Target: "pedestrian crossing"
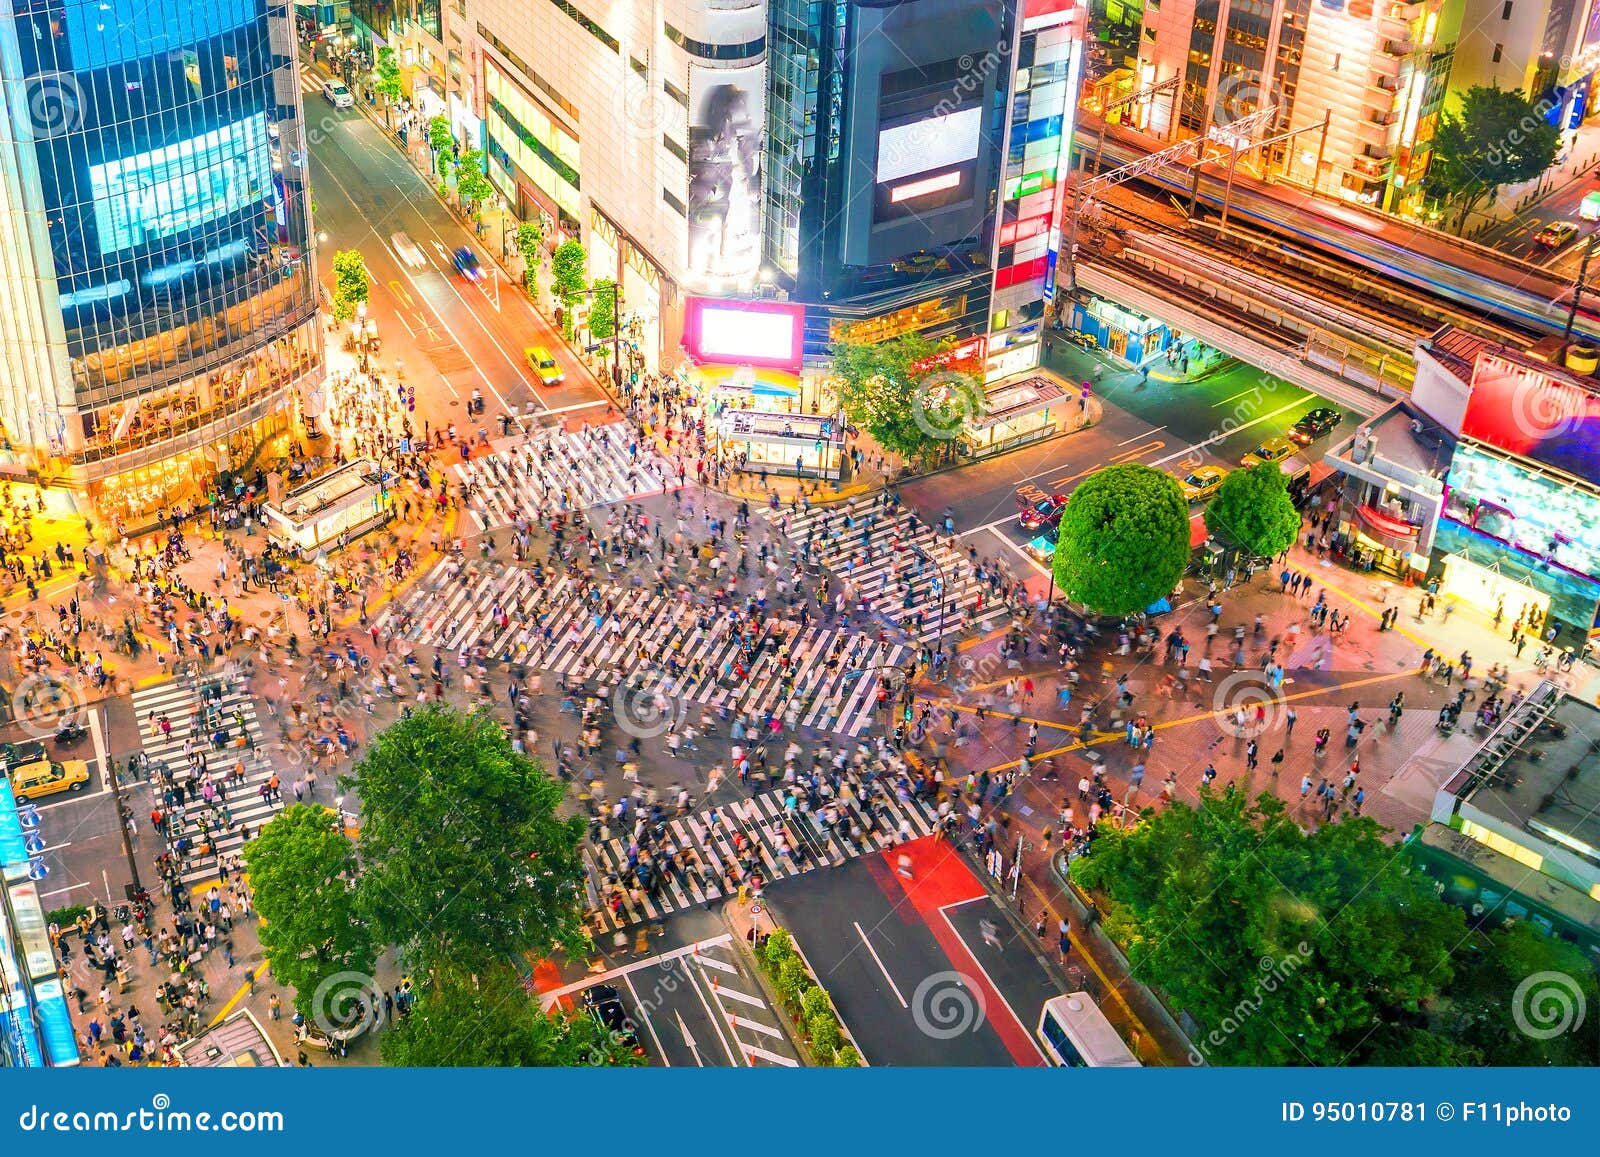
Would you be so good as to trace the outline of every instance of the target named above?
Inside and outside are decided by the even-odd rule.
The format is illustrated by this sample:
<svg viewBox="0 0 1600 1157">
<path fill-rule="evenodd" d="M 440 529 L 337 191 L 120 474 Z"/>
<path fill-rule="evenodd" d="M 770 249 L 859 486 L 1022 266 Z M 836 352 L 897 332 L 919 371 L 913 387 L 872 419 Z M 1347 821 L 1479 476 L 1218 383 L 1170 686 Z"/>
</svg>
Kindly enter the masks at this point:
<svg viewBox="0 0 1600 1157">
<path fill-rule="evenodd" d="M 765 509 L 767 520 L 785 531 L 805 560 L 828 569 L 847 585 L 853 609 L 866 599 L 872 613 L 888 618 L 919 645 L 935 644 L 942 635 L 947 641 L 959 635 L 969 619 L 971 628 L 982 628 L 1009 618 L 1010 609 L 978 576 L 973 563 L 906 508 L 894 513 L 857 501 L 843 508 L 817 507 L 807 511 Z"/>
<path fill-rule="evenodd" d="M 176 811 L 167 808 L 169 845 L 186 835 L 195 849 L 211 839 L 215 845 L 215 855 L 201 856 L 192 850 L 181 874 L 185 886 L 217 877 L 218 861 L 243 847 L 246 826 L 254 836 L 282 807 L 281 798 L 265 803 L 259 789 L 272 775 L 261 728 L 247 685 L 218 678 L 224 690 L 210 718 L 227 729 L 229 745 L 218 750 L 211 745 L 212 730 L 203 722 L 198 730 L 193 730 L 194 716 L 202 698 L 192 679 L 176 678 L 132 692 L 132 702 L 140 730 L 143 753 L 151 760 L 161 760 L 179 777 L 189 765 L 183 744 L 193 734 L 197 750 L 205 751 L 213 781 L 221 782 L 241 759 L 245 769 L 245 782 L 227 786 L 225 796 L 217 801 L 229 810 L 234 825 L 227 831 L 199 793 L 199 783 L 192 799 L 186 796 L 181 823 Z M 170 733 L 162 735 L 151 726 L 165 716 L 171 723 Z M 159 803 L 162 787 L 159 776 L 151 775 L 151 786 Z M 199 824 L 203 816 L 210 819 L 211 835 L 207 837 Z M 240 717 L 250 743 L 240 747 Z M 211 681 L 201 677 L 201 687 Z"/>
<path fill-rule="evenodd" d="M 856 857 L 888 848 L 907 838 L 920 838 L 934 833 L 937 821 L 932 809 L 918 799 L 881 796 L 870 817 L 858 801 L 849 805 L 833 804 L 839 816 L 832 830 L 816 814 L 785 808 L 787 788 L 778 788 L 739 802 L 698 810 L 664 823 L 673 848 L 690 850 L 698 865 L 650 873 L 656 877 L 654 888 L 611 887 L 611 880 L 626 880 L 630 870 L 628 842 L 617 836 L 590 846 L 591 867 L 600 875 L 601 910 L 596 917 L 608 932 L 716 901 L 729 895 L 725 868 L 744 864 L 747 847 L 759 864 L 756 871 L 766 886 L 823 866 L 838 866 Z M 836 833 L 848 818 L 861 829 L 855 841 Z M 780 851 L 781 835 L 786 832 L 802 858 Z"/>
<path fill-rule="evenodd" d="M 513 448 L 455 465 L 458 481 L 471 491 L 466 506 L 480 532 L 512 523 L 517 512 L 528 518 L 543 510 L 545 514 L 581 510 L 662 491 L 674 483 L 672 464 L 639 438 L 627 423 L 614 423 L 571 432 L 559 426 L 534 428 L 526 441 Z"/>
<path fill-rule="evenodd" d="M 592 582 L 586 595 L 567 574 L 541 587 L 529 568 L 488 570 L 464 582 L 442 577 L 433 588 L 416 591 L 400 610 L 382 614 L 377 625 L 418 644 L 455 652 L 482 646 L 490 657 L 566 676 L 599 678 L 616 688 L 612 708 L 664 733 L 669 717 L 644 700 L 677 701 L 681 712 L 690 702 L 721 712 L 764 717 L 770 712 L 792 729 L 800 726 L 858 737 L 871 727 L 878 683 L 869 673 L 913 661 L 911 648 L 837 626 L 790 624 L 780 638 L 765 639 L 754 662 L 744 662 L 747 643 L 730 626 L 726 613 L 698 609 L 644 587 Z M 779 651 L 787 657 L 791 678 L 787 690 Z"/>
</svg>

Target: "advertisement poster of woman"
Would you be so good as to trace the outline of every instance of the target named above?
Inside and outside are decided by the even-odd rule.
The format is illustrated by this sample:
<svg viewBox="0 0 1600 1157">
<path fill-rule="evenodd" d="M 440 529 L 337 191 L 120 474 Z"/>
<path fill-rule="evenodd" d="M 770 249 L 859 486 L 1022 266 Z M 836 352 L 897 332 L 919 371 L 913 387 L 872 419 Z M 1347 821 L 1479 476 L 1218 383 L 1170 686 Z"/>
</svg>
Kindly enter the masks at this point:
<svg viewBox="0 0 1600 1157">
<path fill-rule="evenodd" d="M 688 192 L 686 203 L 689 270 L 710 278 L 732 278 L 753 276 L 759 266 L 761 164 L 761 142 L 764 103 L 761 86 L 764 71 L 760 67 L 735 71 L 696 70 L 691 78 L 693 117 L 689 127 Z"/>
</svg>

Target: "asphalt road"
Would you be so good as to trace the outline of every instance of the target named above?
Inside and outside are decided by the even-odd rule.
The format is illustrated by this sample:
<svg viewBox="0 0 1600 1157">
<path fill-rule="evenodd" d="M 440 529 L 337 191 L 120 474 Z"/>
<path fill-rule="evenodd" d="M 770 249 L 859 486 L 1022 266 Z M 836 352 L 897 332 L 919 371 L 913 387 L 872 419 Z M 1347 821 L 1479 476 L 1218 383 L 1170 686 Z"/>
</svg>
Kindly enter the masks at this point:
<svg viewBox="0 0 1600 1157">
<path fill-rule="evenodd" d="M 1018 525 L 1018 496 L 1069 493 L 1081 479 L 1108 464 L 1137 462 L 1182 474 L 1203 463 L 1233 467 L 1265 438 L 1285 433 L 1306 411 L 1331 403 L 1305 389 L 1241 363 L 1224 363 L 1217 371 L 1195 382 L 1141 381 L 1140 374 L 1107 369 L 1095 383 L 1103 405 L 1103 418 L 1090 428 L 1041 445 L 906 484 L 901 493 L 921 514 L 939 520 L 947 508 L 953 512 L 958 531 L 986 557 L 998 549 L 1018 573 L 1047 574 L 1046 567 L 1023 550 L 1031 535 Z M 1094 369 L 1103 360 L 1067 342 L 1052 342 L 1046 357 L 1046 367 L 1070 380 L 1093 380 Z M 1333 431 L 1301 452 L 1301 457 L 1317 460 L 1328 446 L 1348 436 L 1353 423 L 1349 416 Z"/>
<path fill-rule="evenodd" d="M 406 381 L 417 386 L 419 415 L 428 395 L 443 398 L 449 420 L 462 420 L 472 389 L 482 390 L 491 420 L 501 410 L 520 412 L 530 397 L 541 410 L 560 410 L 601 400 L 603 395 L 581 362 L 567 351 L 552 326 L 500 275 L 480 243 L 454 219 L 389 137 L 358 110 L 336 110 L 319 96 L 308 94 L 305 99 L 317 228 L 329 236 L 320 246 L 318 269 L 324 285 L 331 285 L 333 252 L 354 247 L 362 252 L 373 281 L 370 315 L 378 321 L 384 363 L 402 362 Z M 555 389 L 538 383 L 522 352 L 534 344 L 549 348 L 563 367 L 567 382 Z M 490 277 L 482 283 L 467 282 L 455 272 L 450 256 L 461 246 L 473 246 Z M 422 250 L 425 266 L 415 270 L 401 261 L 390 240 L 396 232 L 405 232 Z"/>
<path fill-rule="evenodd" d="M 1581 260 L 1584 238 L 1596 228 L 1595 223 L 1580 221 L 1577 209 L 1586 194 L 1600 190 L 1600 172 L 1559 189 L 1486 237 L 1485 241 L 1505 253 L 1544 265 L 1565 275 L 1575 277 Z M 1578 225 L 1581 230 L 1574 240 L 1553 252 L 1534 243 L 1534 236 L 1547 225 L 1559 221 L 1568 221 Z"/>
<path fill-rule="evenodd" d="M 700 909 L 674 916 L 660 937 L 647 941 L 646 953 L 615 952 L 602 974 L 578 977 L 556 992 L 563 1003 L 581 1004 L 584 993 L 601 984 L 614 988 L 650 1065 L 669 1067 L 797 1067 L 800 1062 L 782 1026 L 781 1015 L 766 998 L 752 965 L 719 917 Z"/>
<path fill-rule="evenodd" d="M 808 877 L 796 887 L 787 881 L 769 887 L 766 895 L 779 923 L 790 930 L 867 1061 L 874 1066 L 1041 1066 L 1046 1063 L 1034 1040 L 1034 1030 L 1043 1001 L 1060 992 L 1025 940 L 1014 933 L 999 905 L 950 846 L 929 838 Z M 899 855 L 911 857 L 910 878 L 901 874 Z M 998 943 L 985 942 L 983 924 L 993 925 Z"/>
</svg>

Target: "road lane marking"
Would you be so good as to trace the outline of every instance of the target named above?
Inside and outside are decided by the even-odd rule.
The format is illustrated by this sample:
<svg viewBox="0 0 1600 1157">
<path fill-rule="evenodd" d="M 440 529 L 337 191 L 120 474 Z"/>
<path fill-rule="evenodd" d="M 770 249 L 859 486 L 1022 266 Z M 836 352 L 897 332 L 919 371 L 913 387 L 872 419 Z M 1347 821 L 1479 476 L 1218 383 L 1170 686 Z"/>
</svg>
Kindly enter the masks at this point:
<svg viewBox="0 0 1600 1157">
<path fill-rule="evenodd" d="M 630 978 L 624 975 L 623 979 L 634 999 L 635 1006 L 643 1019 L 652 1039 L 655 1043 L 658 1054 L 666 1067 L 672 1067 L 671 1063 L 657 1033 L 652 1019 L 649 1014 L 647 1007 L 640 997 Z"/>
<path fill-rule="evenodd" d="M 720 1001 L 717 1010 L 713 1011 L 704 994 L 703 987 L 695 975 L 691 974 L 689 978 L 696 995 L 716 1033 L 725 1053 L 733 1067 L 738 1067 L 739 1058 L 735 1056 L 723 1028 Z M 753 1067 L 753 1061 L 745 1058 L 746 1067 Z M 739 1044 L 735 1033 L 733 1044 Z M 731 934 L 724 938 L 731 941 Z M 731 1024 L 727 1032 L 732 1033 Z"/>
<path fill-rule="evenodd" d="M 785 1056 L 777 1055 L 755 1046 L 746 1046 L 750 1055 L 784 1067 L 800 1067 L 797 1059 Z"/>
<path fill-rule="evenodd" d="M 949 914 L 949 910 L 977 902 L 994 903 L 994 899 L 986 890 L 983 895 L 945 905 L 938 911 L 973 963 L 978 969 L 991 990 L 1015 1022 L 1017 1027 L 1039 1055 L 1040 1060 L 1048 1066 L 1049 1060 L 1025 1022 L 1006 998 L 1003 992 L 993 979 L 972 947 L 955 925 Z"/>
<path fill-rule="evenodd" d="M 891 989 L 895 997 L 903 1009 L 908 1009 L 909 1005 L 865 932 L 858 922 L 853 922 L 853 926 L 857 932 L 863 944 L 880 970 Z"/>
<path fill-rule="evenodd" d="M 611 405 L 609 398 L 601 398 L 591 401 L 571 404 L 559 407 L 547 407 L 548 413 L 553 415 L 567 413 L 579 410 Z"/>
<path fill-rule="evenodd" d="M 1024 549 L 1004 534 L 997 527 L 991 526 L 986 529 L 1004 544 L 1030 564 L 1041 574 L 1049 573 L 1042 564 Z"/>
<path fill-rule="evenodd" d="M 749 994 L 719 982 L 717 990 L 719 996 L 732 998 L 736 1000 L 758 1008 L 766 1008 L 767 1004 L 762 998 Z"/>
<path fill-rule="evenodd" d="M 695 958 L 702 966 L 709 967 L 731 974 L 737 974 L 737 968 L 730 963 L 706 956 L 700 955 Z"/>
<path fill-rule="evenodd" d="M 540 994 L 540 1005 L 547 1011 L 562 997 L 571 995 L 601 983 L 606 983 L 648 966 L 660 966 L 680 957 L 695 953 L 698 949 L 721 946 L 732 942 L 732 936 L 729 932 L 718 936 L 674 949 L 667 952 L 594 974 L 552 991 Z"/>
<path fill-rule="evenodd" d="M 1295 401 L 1243 424 L 1238 425 L 1229 430 L 1220 431 L 1202 441 L 1188 445 L 1168 456 L 1154 461 L 1151 465 L 1159 467 L 1184 455 L 1206 448 L 1234 434 L 1247 430 L 1279 416 L 1302 405 L 1305 400 L 1314 395 L 1306 394 Z"/>
<path fill-rule="evenodd" d="M 730 1015 L 730 1020 L 734 1025 L 747 1028 L 764 1035 L 781 1038 L 783 1034 L 778 1028 L 735 1015 Z"/>
<path fill-rule="evenodd" d="M 1138 434 L 1115 444 L 1119 447 L 1127 445 L 1132 442 L 1166 430 L 1168 428 L 1164 425 L 1151 430 Z"/>
</svg>

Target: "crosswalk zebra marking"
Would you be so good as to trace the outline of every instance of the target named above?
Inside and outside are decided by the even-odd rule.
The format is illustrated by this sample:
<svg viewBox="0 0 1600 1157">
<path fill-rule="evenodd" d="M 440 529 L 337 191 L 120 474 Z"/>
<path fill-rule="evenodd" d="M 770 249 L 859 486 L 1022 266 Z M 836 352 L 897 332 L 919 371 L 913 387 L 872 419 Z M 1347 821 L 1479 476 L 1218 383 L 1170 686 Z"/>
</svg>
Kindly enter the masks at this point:
<svg viewBox="0 0 1600 1157">
<path fill-rule="evenodd" d="M 596 584 L 600 599 L 578 594 L 577 582 L 564 574 L 540 588 L 528 568 L 510 567 L 463 582 L 446 577 L 415 592 L 402 607 L 414 620 L 405 637 L 414 643 L 455 651 L 483 645 L 492 656 L 565 675 L 580 671 L 606 673 L 628 685 L 642 677 L 660 694 L 712 709 L 788 716 L 792 712 L 796 726 L 860 736 L 870 725 L 877 680 L 851 672 L 907 664 L 911 650 L 900 643 L 879 643 L 861 633 L 815 621 L 804 627 L 791 624 L 788 651 L 793 690 L 785 693 L 783 669 L 766 649 L 738 686 L 728 686 L 721 673 L 743 655 L 724 613 L 696 609 L 643 587 Z M 682 660 L 678 676 L 656 674 L 660 659 L 673 654 Z M 393 610 L 379 617 L 380 630 L 396 622 Z M 598 609 L 608 599 L 614 603 L 609 616 Z M 700 627 L 699 616 L 712 614 L 709 628 Z"/>
<path fill-rule="evenodd" d="M 674 470 L 670 462 L 639 438 L 627 424 L 613 423 L 571 433 L 563 427 L 537 428 L 523 444 L 453 466 L 459 483 L 473 488 L 467 509 L 481 532 L 513 523 L 515 510 L 527 514 L 553 506 L 562 511 L 581 510 L 662 492 L 672 487 Z M 638 452 L 629 454 L 630 443 Z"/>
<path fill-rule="evenodd" d="M 659 871 L 656 895 L 641 891 L 639 904 L 624 890 L 622 917 L 615 917 L 608 902 L 601 905 L 600 918 L 608 930 L 617 930 L 717 900 L 725 894 L 720 884 L 726 865 L 740 861 L 732 838 L 735 832 L 748 843 L 761 865 L 761 878 L 770 884 L 824 867 L 837 867 L 854 858 L 883 850 L 900 841 L 900 823 L 908 823 L 914 839 L 932 834 L 936 820 L 923 802 L 885 795 L 876 804 L 883 810 L 870 831 L 860 804 L 833 801 L 840 813 L 840 825 L 852 820 L 863 830 L 860 843 L 852 843 L 840 834 L 823 832 L 818 815 L 798 809 L 788 813 L 782 802 L 787 789 L 782 787 L 716 808 L 721 824 L 703 822 L 709 813 L 705 809 L 667 822 L 676 847 L 693 849 L 701 861 L 703 878 L 697 882 L 694 872 Z M 592 863 L 602 874 L 620 879 L 628 875 L 627 841 L 615 836 L 591 845 Z M 805 843 L 806 859 L 800 865 L 777 849 L 777 833 L 785 829 L 794 841 Z"/>
</svg>

